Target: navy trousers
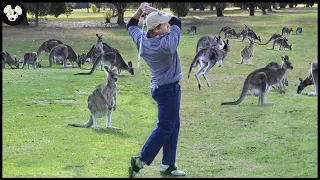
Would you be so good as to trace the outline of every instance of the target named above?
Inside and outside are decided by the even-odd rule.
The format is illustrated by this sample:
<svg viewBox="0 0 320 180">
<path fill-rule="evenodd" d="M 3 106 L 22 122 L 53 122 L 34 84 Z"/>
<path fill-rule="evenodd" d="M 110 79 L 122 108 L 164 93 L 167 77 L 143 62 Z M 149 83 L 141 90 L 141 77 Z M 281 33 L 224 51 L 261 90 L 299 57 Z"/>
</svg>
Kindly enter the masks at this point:
<svg viewBox="0 0 320 180">
<path fill-rule="evenodd" d="M 141 150 L 140 157 L 141 160 L 148 165 L 150 165 L 162 147 L 163 149 L 162 165 L 174 165 L 176 161 L 176 155 L 177 147 L 180 125 L 180 114 L 179 116 L 180 107 L 181 93 L 180 86 L 178 82 L 175 83 L 160 86 L 156 89 L 151 92 L 153 99 L 157 102 L 158 108 L 158 119 L 156 127 L 151 134 Z"/>
</svg>

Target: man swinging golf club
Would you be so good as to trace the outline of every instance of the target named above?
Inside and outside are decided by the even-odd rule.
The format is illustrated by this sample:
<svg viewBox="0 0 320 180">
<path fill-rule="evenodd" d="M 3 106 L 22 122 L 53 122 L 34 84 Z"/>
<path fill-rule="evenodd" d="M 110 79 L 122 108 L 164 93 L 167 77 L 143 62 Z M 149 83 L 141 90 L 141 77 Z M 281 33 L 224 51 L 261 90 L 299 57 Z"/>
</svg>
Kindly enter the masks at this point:
<svg viewBox="0 0 320 180">
<path fill-rule="evenodd" d="M 179 81 L 182 79 L 180 60 L 177 50 L 180 40 L 181 22 L 178 18 L 149 6 L 148 3 L 142 3 L 137 11 L 133 15 L 129 21 L 127 27 L 129 33 L 149 68 L 151 73 L 151 82 L 150 89 L 152 97 L 157 103 L 158 107 L 158 118 L 157 125 L 142 148 L 140 155 L 131 157 L 129 172 L 129 177 L 134 178 L 136 174 L 146 165 L 150 165 L 160 150 L 163 149 L 162 164 L 160 169 L 160 173 L 177 176 L 184 176 L 185 172 L 177 169 L 176 164 L 176 157 L 177 147 L 180 125 L 180 107 L 181 93 Z M 143 32 L 137 26 L 140 18 L 142 14 L 147 14 L 146 21 L 147 32 Z"/>
</svg>

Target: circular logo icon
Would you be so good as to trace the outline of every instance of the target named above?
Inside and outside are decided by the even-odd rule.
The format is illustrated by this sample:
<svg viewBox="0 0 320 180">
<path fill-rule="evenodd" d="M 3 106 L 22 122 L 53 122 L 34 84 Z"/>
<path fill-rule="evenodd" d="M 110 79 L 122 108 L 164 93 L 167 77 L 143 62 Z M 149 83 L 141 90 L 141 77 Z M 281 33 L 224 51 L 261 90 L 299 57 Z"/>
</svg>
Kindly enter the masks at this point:
<svg viewBox="0 0 320 180">
<path fill-rule="evenodd" d="M 17 25 L 21 23 L 24 19 L 26 16 L 26 11 L 22 3 L 4 3 L 2 7 L 2 13 L 3 11 L 2 20 L 3 22 L 9 25 Z"/>
</svg>

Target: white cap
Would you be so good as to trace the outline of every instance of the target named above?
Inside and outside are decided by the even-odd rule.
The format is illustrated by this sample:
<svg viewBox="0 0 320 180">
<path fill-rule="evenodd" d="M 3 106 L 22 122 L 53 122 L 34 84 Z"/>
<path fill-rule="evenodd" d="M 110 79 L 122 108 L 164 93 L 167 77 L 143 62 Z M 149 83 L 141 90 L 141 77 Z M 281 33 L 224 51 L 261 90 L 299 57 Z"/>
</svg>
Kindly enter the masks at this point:
<svg viewBox="0 0 320 180">
<path fill-rule="evenodd" d="M 160 24 L 164 23 L 168 23 L 172 17 L 172 15 L 161 11 L 155 11 L 146 16 L 146 22 L 147 30 L 151 30 Z"/>
</svg>

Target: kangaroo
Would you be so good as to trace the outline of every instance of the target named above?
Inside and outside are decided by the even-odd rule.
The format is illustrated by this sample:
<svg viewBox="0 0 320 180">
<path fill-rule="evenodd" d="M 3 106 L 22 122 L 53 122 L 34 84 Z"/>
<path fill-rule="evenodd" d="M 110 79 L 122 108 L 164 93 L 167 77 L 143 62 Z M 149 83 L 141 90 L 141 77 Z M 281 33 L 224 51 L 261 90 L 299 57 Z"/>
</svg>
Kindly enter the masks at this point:
<svg viewBox="0 0 320 180">
<path fill-rule="evenodd" d="M 239 37 L 234 29 L 229 29 L 225 31 L 225 38 L 230 37 L 230 38 L 235 37 L 238 39 L 238 37 Z"/>
<path fill-rule="evenodd" d="M 104 66 L 105 71 L 107 74 L 107 82 L 103 84 L 98 85 L 94 90 L 88 97 L 88 108 L 90 111 L 90 117 L 88 121 L 84 124 L 78 124 L 74 123 L 68 124 L 69 126 L 80 127 L 88 128 L 92 126 L 93 124 L 94 129 L 99 130 L 103 128 L 99 128 L 97 122 L 97 118 L 102 118 L 106 116 L 107 114 L 106 123 L 106 128 L 111 129 L 120 130 L 120 128 L 111 126 L 111 121 L 112 111 L 116 111 L 117 97 L 117 85 L 116 83 L 118 78 L 117 73 L 116 67 L 115 67 L 111 70 L 106 66 Z M 111 53 L 107 53 L 105 54 L 109 54 Z"/>
<path fill-rule="evenodd" d="M 242 43 L 243 41 L 246 37 L 250 37 L 254 40 L 259 40 L 257 41 L 261 42 L 261 40 L 260 36 L 257 36 L 255 32 L 253 30 L 249 29 L 244 29 L 243 32 L 240 33 L 244 35 L 243 36 Z"/>
<path fill-rule="evenodd" d="M 245 61 L 249 60 L 249 64 L 252 64 L 252 60 L 254 52 L 253 45 L 254 45 L 254 41 L 253 39 L 249 37 L 248 39 L 250 43 L 249 42 L 249 46 L 245 46 L 245 47 L 241 52 L 241 57 L 242 57 L 241 61 L 236 63 L 237 64 L 244 64 Z"/>
<path fill-rule="evenodd" d="M 13 65 L 15 66 L 15 69 L 19 69 L 19 67 L 20 59 L 17 60 L 15 56 L 14 58 L 14 60 L 11 56 L 7 51 L 2 51 L 2 69 L 6 68 L 5 65 L 6 64 L 8 64 L 12 70 L 13 68 L 14 70 Z"/>
<path fill-rule="evenodd" d="M 42 59 L 41 61 L 38 61 L 37 54 L 36 52 L 28 52 L 24 54 L 24 60 L 22 68 L 23 70 L 27 64 L 28 66 L 28 70 L 29 68 L 29 64 L 32 64 L 33 68 L 33 69 L 40 68 L 42 67 L 40 63 L 41 63 Z"/>
<path fill-rule="evenodd" d="M 266 45 L 271 41 L 276 39 L 277 38 L 282 37 L 282 35 L 277 33 L 276 33 L 274 34 L 273 34 L 269 40 L 264 44 L 258 44 L 261 45 Z"/>
<path fill-rule="evenodd" d="M 219 67 L 223 66 L 222 65 L 222 61 L 226 58 L 227 54 L 230 50 L 229 41 L 227 40 L 224 44 L 224 45 L 223 49 L 221 49 L 216 46 L 210 47 L 211 46 L 202 49 L 197 53 L 192 62 L 189 69 L 188 77 L 189 79 L 192 68 L 197 66 L 198 62 L 200 63 L 200 68 L 195 74 L 196 77 L 198 82 L 198 87 L 200 91 L 201 85 L 199 78 L 200 73 L 202 73 L 207 83 L 208 87 L 210 87 L 210 85 L 206 74 L 217 62 Z"/>
<path fill-rule="evenodd" d="M 120 77 L 121 70 L 125 70 L 129 72 L 132 75 L 134 75 L 134 70 L 132 66 L 132 62 L 130 61 L 128 62 L 128 66 L 120 54 L 118 50 L 113 48 L 107 44 L 106 43 L 102 43 L 103 45 L 103 49 L 104 53 L 113 52 L 117 55 L 116 56 L 115 59 L 111 59 L 113 58 L 109 56 L 111 55 L 103 56 L 105 55 L 100 55 L 97 57 L 96 58 L 90 72 L 86 73 L 77 73 L 73 75 L 91 75 L 94 71 L 100 62 L 101 61 L 105 64 L 113 64 L 113 66 L 116 66 L 118 70 L 118 74 Z M 94 47 L 92 47 L 90 51 L 86 54 L 88 55 L 86 57 L 90 56 L 89 53 L 92 56 L 96 56 L 94 52 L 95 52 Z"/>
<path fill-rule="evenodd" d="M 255 96 L 259 96 L 258 104 L 262 105 L 263 104 L 273 104 L 270 102 L 271 103 L 266 103 L 264 102 L 264 98 L 266 94 L 269 90 L 271 86 L 277 84 L 282 81 L 286 73 L 289 69 L 293 70 L 293 67 L 290 61 L 288 56 L 283 56 L 285 57 L 281 57 L 283 62 L 283 66 L 281 68 L 275 69 L 263 67 L 264 68 L 257 69 L 249 74 L 244 82 L 243 89 L 239 99 L 233 102 L 224 102 L 220 104 L 223 105 L 237 105 L 242 102 L 246 95 L 248 91 L 252 91 L 250 92 Z"/>
<path fill-rule="evenodd" d="M 279 50 L 285 50 L 283 49 L 288 48 L 291 52 L 292 48 L 292 45 L 289 45 L 288 42 L 287 38 L 283 37 L 278 37 L 280 38 L 276 38 L 273 43 L 273 46 L 271 50 L 274 50 L 274 46 L 276 45 L 280 45 Z"/>
<path fill-rule="evenodd" d="M 55 57 L 63 62 L 63 67 L 65 68 L 69 67 L 67 65 L 67 59 L 71 62 L 72 66 L 73 68 L 74 66 L 75 61 L 80 69 L 82 63 L 83 64 L 84 62 L 84 58 L 83 60 L 84 55 L 79 55 L 77 56 L 75 52 L 72 48 L 71 46 L 63 44 L 59 44 L 53 48 L 50 52 L 49 59 L 49 67 L 52 67 L 52 65 L 54 58 Z"/>
<path fill-rule="evenodd" d="M 219 33 L 219 37 L 221 34 L 221 32 L 225 32 L 230 29 L 233 29 L 230 27 L 226 26 L 222 28 L 221 29 Z"/>
<path fill-rule="evenodd" d="M 288 81 L 286 75 L 285 76 L 281 82 L 277 85 L 272 85 L 271 87 L 275 89 L 277 87 L 280 91 L 280 93 L 285 93 L 284 89 L 283 90 L 279 88 L 282 87 L 284 88 L 284 85 L 287 86 L 288 86 Z M 282 67 L 283 66 L 283 62 L 280 66 L 277 62 L 271 62 L 267 64 L 266 67 L 267 68 L 275 69 L 275 70 Z M 282 83 L 282 85 L 279 84 Z"/>
<path fill-rule="evenodd" d="M 301 35 L 303 30 L 302 27 L 298 26 L 300 27 L 297 27 L 296 31 L 296 35 Z"/>
<path fill-rule="evenodd" d="M 304 79 L 306 80 L 302 80 L 302 78 L 299 78 L 300 82 L 299 86 L 298 84 L 297 93 L 299 94 L 301 93 L 303 89 L 310 85 L 314 85 L 314 92 L 309 92 L 306 94 L 311 95 L 318 95 L 318 64 L 317 60 L 316 60 L 311 63 L 310 71 L 309 69 L 308 76 Z"/>
<path fill-rule="evenodd" d="M 197 34 L 197 27 L 194 25 L 192 25 L 188 30 L 187 28 L 187 33 L 190 34 Z"/>
<path fill-rule="evenodd" d="M 39 57 L 42 51 L 45 51 L 46 53 L 50 53 L 50 52 L 55 46 L 59 44 L 63 44 L 60 40 L 54 39 L 49 39 L 47 40 L 41 44 L 37 51 L 37 58 Z"/>
<path fill-rule="evenodd" d="M 222 49 L 224 46 L 224 42 L 221 37 L 221 36 L 204 35 L 200 37 L 197 43 L 196 49 L 196 53 L 197 53 L 202 49 L 208 47 L 219 46 L 219 49 Z"/>
<path fill-rule="evenodd" d="M 291 27 L 290 29 L 287 27 L 283 27 L 282 30 L 282 36 L 287 37 L 284 35 L 288 35 L 287 36 L 291 33 L 289 32 L 293 32 L 293 30 Z"/>
</svg>

